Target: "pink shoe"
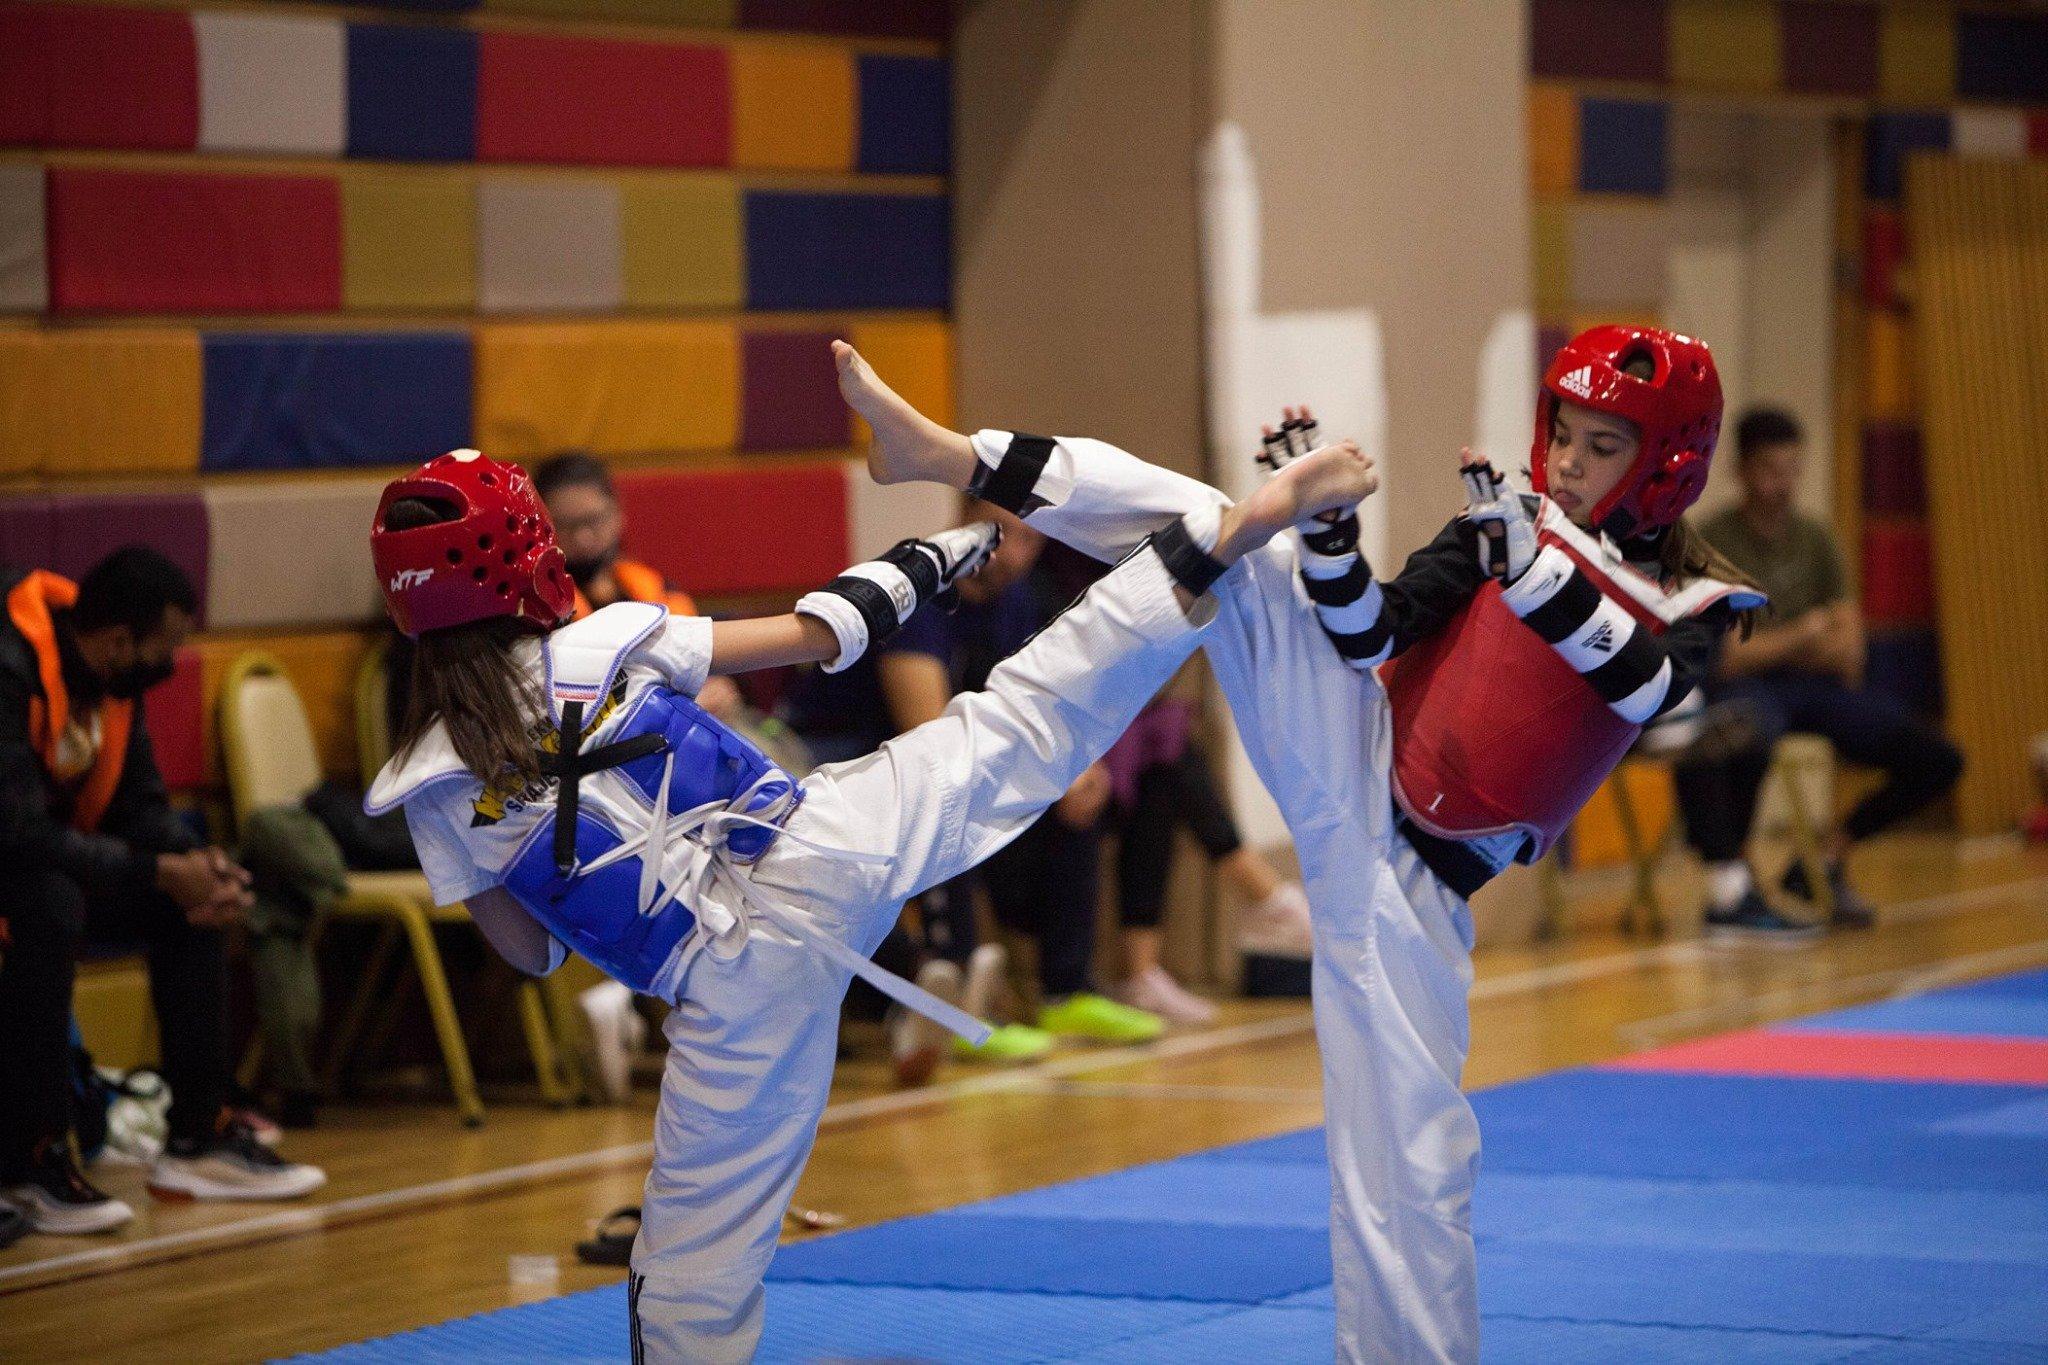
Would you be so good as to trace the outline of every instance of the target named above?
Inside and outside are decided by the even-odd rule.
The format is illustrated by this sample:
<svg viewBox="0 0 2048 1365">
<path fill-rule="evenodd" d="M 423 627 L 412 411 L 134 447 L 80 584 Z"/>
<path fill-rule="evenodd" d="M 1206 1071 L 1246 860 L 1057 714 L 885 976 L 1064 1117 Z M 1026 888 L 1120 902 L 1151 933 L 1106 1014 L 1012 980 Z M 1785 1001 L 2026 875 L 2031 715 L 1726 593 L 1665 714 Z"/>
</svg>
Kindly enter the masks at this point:
<svg viewBox="0 0 2048 1365">
<path fill-rule="evenodd" d="M 1214 1022 L 1218 1011 L 1214 1004 L 1186 990 L 1162 968 L 1154 967 L 1123 982 L 1114 993 L 1123 1004 L 1160 1016 L 1175 1025 L 1199 1025 Z"/>
<path fill-rule="evenodd" d="M 1312 935 L 1309 906 L 1304 889 L 1299 883 L 1289 882 L 1283 884 L 1263 901 L 1244 910 L 1239 927 L 1238 942 L 1240 950 L 1249 954 L 1307 960 L 1312 954 Z"/>
</svg>

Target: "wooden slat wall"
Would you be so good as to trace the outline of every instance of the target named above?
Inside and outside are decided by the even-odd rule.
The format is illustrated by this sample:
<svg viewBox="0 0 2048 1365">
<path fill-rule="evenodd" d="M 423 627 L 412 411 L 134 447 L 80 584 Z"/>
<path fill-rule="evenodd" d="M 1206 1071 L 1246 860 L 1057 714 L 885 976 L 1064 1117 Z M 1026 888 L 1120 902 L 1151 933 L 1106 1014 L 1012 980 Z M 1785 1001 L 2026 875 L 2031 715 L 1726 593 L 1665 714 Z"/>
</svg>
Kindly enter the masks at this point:
<svg viewBox="0 0 2048 1365">
<path fill-rule="evenodd" d="M 2025 749 L 2028 736 L 2048 728 L 2048 560 L 2038 552 L 2039 528 L 2048 523 L 2048 164 L 1920 157 L 1908 167 L 1907 211 L 1919 285 L 1914 335 L 1926 409 L 1926 459 L 1950 726 L 1970 762 L 1957 798 L 1960 822 L 1969 834 L 2006 830 L 2033 796 Z"/>
</svg>

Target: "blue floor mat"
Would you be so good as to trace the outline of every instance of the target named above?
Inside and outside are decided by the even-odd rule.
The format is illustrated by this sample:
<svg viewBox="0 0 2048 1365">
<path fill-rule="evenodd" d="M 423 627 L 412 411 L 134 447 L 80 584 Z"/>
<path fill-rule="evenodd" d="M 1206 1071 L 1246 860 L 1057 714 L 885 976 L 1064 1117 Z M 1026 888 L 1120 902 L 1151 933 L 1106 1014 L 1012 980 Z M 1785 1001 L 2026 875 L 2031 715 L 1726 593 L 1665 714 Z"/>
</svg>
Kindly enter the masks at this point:
<svg viewBox="0 0 2048 1365">
<path fill-rule="evenodd" d="M 1474 1095 L 1487 1143 L 1474 1207 L 1486 1362 L 1610 1362 L 1905 1365 L 2048 1361 L 2048 1088 L 1576 1069 Z M 1144 1363 L 1328 1360 L 1335 1323 L 1327 1238 L 1328 1181 L 1322 1132 L 1311 1129 L 786 1247 L 771 1268 L 762 1361 L 887 1360 Z M 340 1349 L 322 1358 L 339 1362 L 621 1361 L 626 1356 L 624 1294 L 616 1288 L 576 1294 Z M 2028 1036 L 2048 1014 L 2048 972 L 1804 1020 L 1812 1028 Z"/>
</svg>

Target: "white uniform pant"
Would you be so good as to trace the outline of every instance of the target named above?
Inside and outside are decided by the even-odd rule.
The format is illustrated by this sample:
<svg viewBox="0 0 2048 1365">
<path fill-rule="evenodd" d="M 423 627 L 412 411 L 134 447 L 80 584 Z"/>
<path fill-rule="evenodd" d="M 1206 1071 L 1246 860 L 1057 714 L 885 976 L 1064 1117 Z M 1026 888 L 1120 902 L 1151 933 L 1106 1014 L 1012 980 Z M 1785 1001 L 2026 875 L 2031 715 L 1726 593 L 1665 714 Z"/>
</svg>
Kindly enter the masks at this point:
<svg viewBox="0 0 2048 1365">
<path fill-rule="evenodd" d="M 851 863 L 783 838 L 750 871 L 755 888 L 866 955 L 873 952 L 910 896 L 970 869 L 1015 838 L 1111 745 L 1199 644 L 1199 628 L 1179 606 L 1164 566 L 1148 551 L 1122 565 L 990 675 L 985 691 L 957 696 L 942 716 L 891 741 L 874 754 L 814 771 L 787 831 L 822 847 L 891 853 L 885 863 Z M 755 917 L 743 950 L 728 959 L 700 950 L 684 971 L 679 1002 L 664 1027 L 670 1043 L 631 1285 L 635 1361 L 720 1362 L 751 1359 L 762 1328 L 763 1278 L 828 1093 L 847 972 L 766 919 Z"/>
<path fill-rule="evenodd" d="M 1476 1267 L 1468 1209 L 1478 1161 L 1478 1124 L 1459 1082 L 1469 1044 L 1470 910 L 1392 833 L 1390 708 L 1376 676 L 1349 668 L 1324 635 L 1300 581 L 1293 536 L 1247 556 L 1214 586 L 1220 613 L 1202 640 L 1255 769 L 1277 802 L 1296 842 L 1315 927 L 1314 1010 L 1325 1075 L 1325 1102 L 1332 1184 L 1332 1242 L 1340 1360 L 1361 1362 L 1475 1360 L 1478 1354 Z M 1031 526 L 1100 559 L 1113 559 L 1176 515 L 1225 501 L 1217 491 L 1098 441 L 1062 440 L 1033 492 L 1049 504 L 1029 516 Z M 984 436 L 975 440 L 985 459 L 1003 444 Z"/>
</svg>

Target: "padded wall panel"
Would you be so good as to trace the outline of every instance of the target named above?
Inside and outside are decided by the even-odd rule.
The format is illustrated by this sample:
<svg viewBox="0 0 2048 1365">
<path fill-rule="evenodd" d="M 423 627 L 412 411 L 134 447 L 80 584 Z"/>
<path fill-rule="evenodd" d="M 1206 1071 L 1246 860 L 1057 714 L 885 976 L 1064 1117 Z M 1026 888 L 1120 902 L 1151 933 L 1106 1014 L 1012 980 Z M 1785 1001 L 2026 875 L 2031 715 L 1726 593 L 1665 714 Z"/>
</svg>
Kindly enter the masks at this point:
<svg viewBox="0 0 2048 1365">
<path fill-rule="evenodd" d="M 736 184 L 726 177 L 642 175 L 624 178 L 619 186 L 624 301 L 627 308 L 653 311 L 698 308 L 736 308 L 742 302 L 744 287 L 740 194 Z"/>
<path fill-rule="evenodd" d="M 1996 159 L 2023 159 L 2028 155 L 2029 129 L 2026 115 L 2018 110 L 1974 109 L 1957 109 L 1951 115 L 1951 147 L 1960 156 Z"/>
<path fill-rule="evenodd" d="M 776 332 L 748 332 L 741 337 L 743 357 L 741 447 L 750 450 L 796 449 L 845 446 L 851 438 L 850 412 L 837 390 L 836 368 L 830 350 L 832 332 Z"/>
<path fill-rule="evenodd" d="M 882 486 L 869 477 L 864 461 L 842 461 L 850 517 L 848 563 L 875 558 L 906 538 L 924 536 L 958 523 L 960 516 L 960 498 L 957 491 L 926 481 Z"/>
<path fill-rule="evenodd" d="M 857 169 L 870 173 L 947 174 L 950 168 L 950 71 L 944 59 L 894 54 L 862 54 L 858 56 L 858 134 Z"/>
<path fill-rule="evenodd" d="M 746 168 L 845 171 L 854 166 L 856 91 L 853 55 L 843 47 L 741 41 L 730 49 L 732 96 L 732 165 Z"/>
<path fill-rule="evenodd" d="M 952 328 L 943 321 L 905 320 L 855 321 L 843 335 L 907 402 L 942 426 L 953 427 L 956 411 L 955 349 Z M 856 416 L 852 418 L 857 441 L 867 440 L 866 423 Z"/>
<path fill-rule="evenodd" d="M 0 6 L 0 144 L 177 150 L 195 146 L 198 127 L 197 61 L 192 24 L 186 13 L 121 7 L 32 4 Z"/>
<path fill-rule="evenodd" d="M 212 788 L 225 786 L 217 734 L 219 695 L 224 678 L 235 657 L 251 649 L 260 649 L 275 657 L 300 693 L 319 755 L 320 765 L 326 776 L 344 778 L 357 775 L 353 693 L 355 674 L 374 637 L 362 631 L 255 636 L 217 635 L 198 641 L 194 647 L 201 657 L 202 717 L 205 729 L 206 785 Z"/>
<path fill-rule="evenodd" d="M 12 494 L 0 497 L 0 563 L 20 567 L 39 567 L 51 563 L 54 531 L 51 499 L 38 495 Z"/>
<path fill-rule="evenodd" d="M 1869 422 L 1862 432 L 1862 505 L 1865 513 L 1877 515 L 1927 516 L 1928 505 L 1919 428 L 1910 422 Z"/>
<path fill-rule="evenodd" d="M 615 186 L 592 178 L 536 180 L 488 176 L 477 185 L 478 302 L 485 312 L 616 311 L 623 300 L 619 191 Z"/>
<path fill-rule="evenodd" d="M 948 0 L 865 0 L 859 4 L 848 4 L 841 0 L 739 0 L 739 21 L 745 27 L 815 33 L 834 33 L 886 37 L 918 38 L 942 41 L 950 34 L 952 8 Z"/>
<path fill-rule="evenodd" d="M 198 651 L 188 646 L 176 651 L 172 676 L 145 694 L 143 701 L 145 724 L 153 747 L 156 764 L 167 787 L 174 792 L 202 787 L 205 779 L 205 732 L 203 698 L 203 661 Z"/>
<path fill-rule="evenodd" d="M 1943 678 L 1937 631 L 1929 625 L 1870 631 L 1867 654 L 1866 685 L 1897 698 L 1922 715 L 1939 717 L 1943 711 Z"/>
<path fill-rule="evenodd" d="M 796 466 L 767 465 L 742 471 L 634 471 L 619 476 L 617 484 L 622 506 L 633 531 L 634 553 L 661 571 L 670 581 L 685 584 L 697 598 L 809 589 L 829 580 L 849 563 L 845 481 L 838 461 Z M 785 539 L 772 554 L 761 554 L 760 528 L 771 525 L 803 527 L 804 534 Z"/>
<path fill-rule="evenodd" d="M 686 27 L 729 27 L 736 21 L 738 0 L 482 0 L 487 11 L 589 19 L 626 19 Z"/>
<path fill-rule="evenodd" d="M 1670 246 L 1669 218 L 1663 203 L 1578 203 L 1571 210 L 1571 248 L 1573 298 L 1578 305 L 1594 307 L 1656 307 L 1667 293 Z"/>
<path fill-rule="evenodd" d="M 1878 200 L 1896 200 L 1902 193 L 1905 159 L 1913 153 L 1946 151 L 1949 146 L 1951 122 L 1948 114 L 1887 111 L 1872 115 L 1866 130 L 1864 190 L 1867 197 Z"/>
<path fill-rule="evenodd" d="M 1571 87 L 1536 83 L 1530 87 L 1527 110 L 1532 193 L 1540 198 L 1567 195 L 1577 190 L 1579 175 L 1579 97 Z"/>
<path fill-rule="evenodd" d="M 77 580 L 113 551 L 129 544 L 144 544 L 162 553 L 184 571 L 196 588 L 201 606 L 201 624 L 206 624 L 204 613 L 209 577 L 209 533 L 203 505 L 197 492 L 60 495 L 51 497 L 51 555 L 45 567 Z"/>
<path fill-rule="evenodd" d="M 1880 15 L 1880 85 L 1883 98 L 1903 104 L 1944 105 L 1953 98 L 1956 55 L 1954 11 L 1946 5 L 1884 5 Z"/>
<path fill-rule="evenodd" d="M 1573 205 L 1564 201 L 1553 200 L 1534 204 L 1531 219 L 1531 244 L 1535 299 L 1539 308 L 1556 311 L 1568 310 L 1574 302 L 1572 279 L 1572 233 Z"/>
<path fill-rule="evenodd" d="M 50 447 L 49 377 L 50 352 L 40 331 L 0 330 L 0 476 L 25 477 L 43 473 Z"/>
<path fill-rule="evenodd" d="M 1586 99 L 1581 103 L 1578 189 L 1591 193 L 1617 193 L 1655 196 L 1665 194 L 1668 183 L 1667 158 L 1667 107 L 1661 102 Z"/>
<path fill-rule="evenodd" d="M 1875 627 L 1925 623 L 1933 619 L 1935 608 L 1931 541 L 1927 521 L 1917 518 L 1872 519 L 1865 521 L 1862 532 L 1861 609 L 1866 620 Z"/>
<path fill-rule="evenodd" d="M 1865 209 L 1863 220 L 1863 292 L 1866 302 L 1875 307 L 1892 307 L 1898 304 L 1897 286 L 1898 277 L 1907 255 L 1903 215 L 1893 206 L 1875 205 Z"/>
<path fill-rule="evenodd" d="M 526 33 L 492 32 L 482 35 L 478 88 L 477 156 L 480 160 L 582 164 L 709 166 L 730 164 L 732 113 L 726 50 L 678 43 L 635 42 Z"/>
<path fill-rule="evenodd" d="M 212 629 L 239 629 L 371 621 L 381 612 L 381 594 L 368 556 L 367 537 L 384 479 L 343 479 L 211 483 L 204 492 L 213 553 L 207 618 Z"/>
<path fill-rule="evenodd" d="M 1531 71 L 1538 78 L 1606 80 L 1661 84 L 1667 79 L 1669 64 L 1665 0 L 1533 0 L 1530 13 Z"/>
<path fill-rule="evenodd" d="M 1672 0 L 1670 15 L 1671 80 L 1677 85 L 1696 88 L 1768 92 L 1778 88 L 1782 74 L 1782 53 L 1777 16 L 1772 7 L 1745 0 Z"/>
<path fill-rule="evenodd" d="M 347 149 L 350 156 L 398 160 L 468 160 L 475 157 L 479 53 L 477 35 L 468 30 L 352 24 L 347 33 Z"/>
<path fill-rule="evenodd" d="M 477 304 L 475 183 L 466 170 L 387 170 L 350 166 L 341 175 L 343 234 L 343 302 L 349 310 L 471 312 Z"/>
<path fill-rule="evenodd" d="M 1956 91 L 1961 98 L 2039 104 L 2048 101 L 2048 16 L 1963 10 L 1956 15 Z"/>
<path fill-rule="evenodd" d="M 60 168 L 50 171 L 48 190 L 52 309 L 61 312 L 313 312 L 337 309 L 342 301 L 339 188 L 331 177 L 166 173 Z"/>
<path fill-rule="evenodd" d="M 345 142 L 346 33 L 340 21 L 331 19 L 200 11 L 192 17 L 197 37 L 200 86 L 200 145 L 208 150 L 286 152 L 328 156 L 340 155 Z"/>
<path fill-rule="evenodd" d="M 0 312 L 39 312 L 48 306 L 46 232 L 46 212 L 43 169 L 36 164 L 0 164 Z"/>
<path fill-rule="evenodd" d="M 510 324 L 481 326 L 477 335 L 477 445 L 500 459 L 540 456 L 570 447 L 611 455 L 732 448 L 737 442 L 740 362 L 737 333 L 729 323 Z"/>
<path fill-rule="evenodd" d="M 1880 92 L 1880 8 L 1873 6 L 1845 6 L 1820 0 L 1786 0 L 1780 6 L 1785 87 L 1790 91 L 1872 98 Z"/>
<path fill-rule="evenodd" d="M 1909 421 L 1915 412 L 1914 389 L 1908 351 L 1908 327 L 1904 316 L 1892 310 L 1872 310 L 1867 313 L 1864 342 L 1864 373 L 1866 416 L 1873 421 Z"/>
<path fill-rule="evenodd" d="M 2048 113 L 2035 113 L 2027 116 L 2028 138 L 2028 149 L 2031 156 L 2048 157 Z"/>
<path fill-rule="evenodd" d="M 746 247 L 749 306 L 760 308 L 815 309 L 849 308 L 946 309 L 951 289 L 949 202 L 942 196 L 751 192 L 746 195 Z"/>
<path fill-rule="evenodd" d="M 41 396 L 47 440 L 43 470 L 52 476 L 191 472 L 197 467 L 200 429 L 201 361 L 198 335 L 190 330 L 124 328 L 50 332 L 40 338 L 46 387 Z"/>
<path fill-rule="evenodd" d="M 201 466 L 208 471 L 403 465 L 472 444 L 472 347 L 468 334 L 424 332 L 366 334 L 211 333 L 205 337 L 205 416 Z"/>
</svg>

